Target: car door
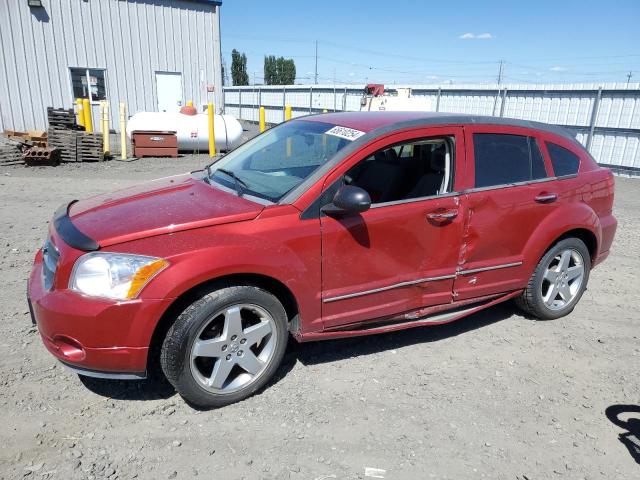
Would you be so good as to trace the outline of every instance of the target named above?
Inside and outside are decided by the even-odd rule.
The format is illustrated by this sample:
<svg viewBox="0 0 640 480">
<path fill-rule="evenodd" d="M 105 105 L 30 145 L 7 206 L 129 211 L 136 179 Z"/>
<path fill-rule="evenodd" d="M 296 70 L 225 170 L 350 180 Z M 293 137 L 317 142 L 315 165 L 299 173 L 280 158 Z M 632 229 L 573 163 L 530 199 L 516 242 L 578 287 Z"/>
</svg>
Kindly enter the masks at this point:
<svg viewBox="0 0 640 480">
<path fill-rule="evenodd" d="M 454 286 L 454 296 L 457 301 L 505 292 L 523 287 L 529 279 L 529 273 L 523 266 L 525 246 L 537 226 L 556 208 L 554 186 L 550 167 L 541 152 L 540 141 L 535 131 L 524 128 L 484 125 L 465 126 L 468 182 L 465 197 L 467 207 L 459 270 Z"/>
<path fill-rule="evenodd" d="M 341 217 L 321 216 L 322 268 L 322 316 L 325 329 L 387 317 L 429 306 L 451 302 L 453 285 L 460 245 L 464 215 L 461 197 L 456 191 L 456 171 L 463 169 L 464 141 L 462 129 L 458 127 L 438 127 L 393 135 L 367 148 L 330 174 L 325 183 L 325 193 L 334 191 L 345 182 L 366 189 L 372 198 L 372 208 L 360 214 Z M 325 195 L 329 202 L 332 195 Z"/>
</svg>

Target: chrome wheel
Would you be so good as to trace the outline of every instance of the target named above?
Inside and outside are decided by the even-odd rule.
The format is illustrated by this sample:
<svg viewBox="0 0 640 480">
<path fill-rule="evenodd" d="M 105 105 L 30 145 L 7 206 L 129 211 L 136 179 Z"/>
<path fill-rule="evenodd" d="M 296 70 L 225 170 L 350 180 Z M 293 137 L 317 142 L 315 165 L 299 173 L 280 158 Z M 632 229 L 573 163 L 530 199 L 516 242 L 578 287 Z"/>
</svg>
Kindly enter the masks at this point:
<svg viewBox="0 0 640 480">
<path fill-rule="evenodd" d="M 210 318 L 199 331 L 191 347 L 191 373 L 198 384 L 207 391 L 218 394 L 232 393 L 246 387 L 257 380 L 264 371 L 273 357 L 276 350 L 277 339 L 275 322 L 272 316 L 264 309 L 256 305 L 248 304 L 236 304 L 219 311 Z"/>
<path fill-rule="evenodd" d="M 585 277 L 585 267 L 584 260 L 580 252 L 571 248 L 563 250 L 553 257 L 547 266 L 544 274 L 541 288 L 542 298 L 546 307 L 554 311 L 563 309 L 573 302 L 580 291 Z"/>
</svg>

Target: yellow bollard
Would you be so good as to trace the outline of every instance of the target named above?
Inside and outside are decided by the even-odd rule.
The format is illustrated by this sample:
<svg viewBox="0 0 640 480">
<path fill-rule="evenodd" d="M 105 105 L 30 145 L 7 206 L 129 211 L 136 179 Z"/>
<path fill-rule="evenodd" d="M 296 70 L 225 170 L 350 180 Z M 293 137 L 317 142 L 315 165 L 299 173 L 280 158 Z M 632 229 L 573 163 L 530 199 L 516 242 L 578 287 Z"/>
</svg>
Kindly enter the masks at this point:
<svg viewBox="0 0 640 480">
<path fill-rule="evenodd" d="M 191 107 L 193 107 L 193 102 L 194 101 L 190 100 L 186 102 L 186 106 Z"/>
<path fill-rule="evenodd" d="M 215 141 L 214 120 L 214 112 L 213 103 L 208 103 L 207 109 L 208 115 L 208 126 L 209 148 L 209 157 L 215 157 L 216 153 Z"/>
<path fill-rule="evenodd" d="M 83 103 L 81 98 L 77 98 L 75 102 L 76 104 L 77 121 L 78 125 L 83 126 L 84 126 L 84 118 L 83 107 Z"/>
<path fill-rule="evenodd" d="M 93 132 L 92 113 L 91 107 L 89 99 L 82 99 L 83 107 L 84 121 L 85 131 L 91 133 Z"/>
<path fill-rule="evenodd" d="M 120 110 L 120 129 L 121 151 L 121 159 L 126 161 L 127 157 L 126 131 L 126 118 L 125 113 L 126 111 L 124 102 L 120 102 L 119 108 Z"/>
<path fill-rule="evenodd" d="M 109 109 L 109 105 L 106 100 L 103 105 L 103 129 L 102 127 L 103 135 L 103 150 L 105 155 L 108 155 L 110 152 L 110 130 Z"/>
<path fill-rule="evenodd" d="M 265 123 L 265 108 L 261 106 L 259 109 L 259 127 L 260 133 L 264 132 L 266 128 Z"/>
</svg>

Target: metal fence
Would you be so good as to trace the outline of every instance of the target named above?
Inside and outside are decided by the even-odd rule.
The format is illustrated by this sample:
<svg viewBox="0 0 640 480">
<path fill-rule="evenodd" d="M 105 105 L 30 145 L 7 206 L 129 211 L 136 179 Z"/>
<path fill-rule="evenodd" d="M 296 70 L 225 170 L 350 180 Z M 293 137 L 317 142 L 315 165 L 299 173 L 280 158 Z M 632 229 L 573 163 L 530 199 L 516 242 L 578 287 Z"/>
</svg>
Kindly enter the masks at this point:
<svg viewBox="0 0 640 480">
<path fill-rule="evenodd" d="M 397 85 L 386 88 L 388 93 L 393 94 L 396 88 L 411 87 L 413 96 L 427 96 L 431 101 L 432 111 L 489 115 L 545 122 L 565 126 L 576 133 L 576 137 L 590 152 L 599 163 L 608 166 L 621 173 L 640 175 L 640 83 L 624 84 L 610 83 L 606 84 L 572 84 L 550 85 L 516 84 L 496 85 Z M 248 121 L 258 121 L 258 107 L 265 106 L 266 123 L 276 124 L 284 121 L 284 107 L 291 104 L 293 117 L 328 111 L 356 111 L 360 109 L 360 101 L 364 85 L 296 85 L 292 86 L 261 86 L 225 87 L 224 92 L 226 113 Z"/>
</svg>

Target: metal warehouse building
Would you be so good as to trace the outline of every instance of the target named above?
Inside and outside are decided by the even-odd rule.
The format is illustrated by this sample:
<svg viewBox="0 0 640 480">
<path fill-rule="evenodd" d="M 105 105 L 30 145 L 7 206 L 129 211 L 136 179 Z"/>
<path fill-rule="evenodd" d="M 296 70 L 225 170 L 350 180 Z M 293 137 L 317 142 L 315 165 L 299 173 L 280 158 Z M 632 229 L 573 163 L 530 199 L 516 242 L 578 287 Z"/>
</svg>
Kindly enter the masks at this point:
<svg viewBox="0 0 640 480">
<path fill-rule="evenodd" d="M 209 0 L 0 0 L 0 130 L 46 129 L 46 110 L 48 106 L 71 108 L 78 97 L 89 98 L 93 107 L 94 125 L 98 115 L 99 101 L 108 100 L 111 106 L 111 122 L 115 127 L 119 102 L 125 102 L 129 115 L 139 111 L 177 110 L 190 99 L 199 110 L 202 105 L 213 101 L 218 111 L 223 105 L 220 35 L 220 2 Z"/>
</svg>

